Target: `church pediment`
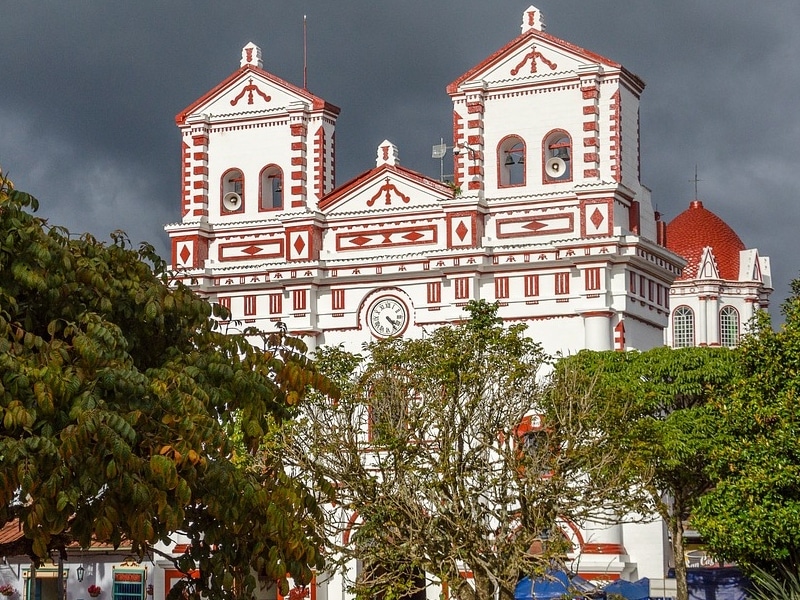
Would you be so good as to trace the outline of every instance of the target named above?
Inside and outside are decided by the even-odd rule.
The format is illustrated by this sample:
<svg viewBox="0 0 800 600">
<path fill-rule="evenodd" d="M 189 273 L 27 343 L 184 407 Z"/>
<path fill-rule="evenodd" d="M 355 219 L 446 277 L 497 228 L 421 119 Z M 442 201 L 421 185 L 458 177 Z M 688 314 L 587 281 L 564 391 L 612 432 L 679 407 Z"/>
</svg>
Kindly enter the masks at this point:
<svg viewBox="0 0 800 600">
<path fill-rule="evenodd" d="M 452 190 L 446 185 L 409 170 L 393 165 L 382 165 L 360 176 L 336 190 L 321 200 L 318 208 L 329 216 L 357 213 L 362 214 L 373 212 L 382 214 L 387 212 L 408 213 L 423 210 L 428 211 L 442 201 L 452 197 Z"/>
<path fill-rule="evenodd" d="M 337 255 L 350 252 L 386 255 L 404 253 L 412 250 L 440 245 L 445 221 L 440 202 L 453 198 L 453 191 L 444 184 L 398 165 L 398 148 L 386 139 L 378 146 L 375 168 L 349 182 L 323 199 L 318 208 L 326 214 L 332 233 L 326 237 L 327 250 Z"/>
<path fill-rule="evenodd" d="M 522 28 L 523 33 L 448 86 L 448 92 L 452 94 L 461 90 L 464 84 L 479 81 L 490 87 L 501 85 L 519 85 L 525 83 L 540 83 L 549 79 L 561 79 L 577 77 L 580 72 L 588 68 L 618 71 L 622 69 L 621 65 L 602 56 L 557 38 L 542 31 L 541 13 L 532 5 L 524 12 Z"/>
<path fill-rule="evenodd" d="M 321 99 L 308 92 L 261 69 L 260 50 L 255 46 L 249 43 L 243 51 L 242 67 L 218 85 L 178 114 L 176 118 L 179 125 L 194 116 L 202 115 L 216 121 L 263 115 L 286 113 L 291 107 L 302 107 L 309 111 L 325 107 L 338 115 L 339 108 L 327 104 Z"/>
<path fill-rule="evenodd" d="M 512 48 L 508 48 L 507 52 L 497 57 L 496 61 L 477 72 L 471 74 L 467 80 L 481 80 L 490 85 L 499 83 L 516 84 L 523 82 L 534 82 L 554 76 L 576 76 L 581 69 L 598 63 L 569 50 L 565 49 L 545 38 L 541 31 L 522 36 Z"/>
</svg>

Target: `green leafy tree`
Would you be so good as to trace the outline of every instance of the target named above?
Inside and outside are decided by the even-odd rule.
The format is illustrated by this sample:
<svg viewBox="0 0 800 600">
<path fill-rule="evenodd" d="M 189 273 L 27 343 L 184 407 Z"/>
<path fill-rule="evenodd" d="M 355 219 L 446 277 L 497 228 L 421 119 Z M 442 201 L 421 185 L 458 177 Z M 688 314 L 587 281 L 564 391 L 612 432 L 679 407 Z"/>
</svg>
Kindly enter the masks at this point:
<svg viewBox="0 0 800 600">
<path fill-rule="evenodd" d="M 217 323 L 228 315 L 181 285 L 169 286 L 162 262 L 149 245 L 130 250 L 123 235 L 115 234 L 111 244 L 100 243 L 87 234 L 77 239 L 31 214 L 38 202 L 0 175 L 0 496 L 0 525 L 18 519 L 25 535 L 19 543 L 0 545 L 2 555 L 29 554 L 36 562 L 76 541 L 85 548 L 94 540 L 118 545 L 126 540 L 141 555 L 158 551 L 154 547 L 177 531 L 188 536 L 191 546 L 175 563 L 184 573 L 199 567 L 201 579 L 192 581 L 188 592 L 219 598 L 245 597 L 255 583 L 253 572 L 280 581 L 289 573 L 305 582 L 321 561 L 314 523 L 320 513 L 312 495 L 273 463 L 250 469 L 243 457 L 258 452 L 266 431 L 287 419 L 310 385 L 326 390 L 326 382 L 303 355 L 301 343 L 278 334 L 266 337 L 262 348 L 251 345 L 244 335 L 224 335 Z"/>
<path fill-rule="evenodd" d="M 643 492 L 646 502 L 638 509 L 644 514 L 654 511 L 664 519 L 672 541 L 679 600 L 688 599 L 685 557 L 683 543 L 685 525 L 695 510 L 698 500 L 713 487 L 714 482 L 707 472 L 711 453 L 719 442 L 720 420 L 715 401 L 727 394 L 736 380 L 737 364 L 734 351 L 726 348 L 693 348 L 675 349 L 662 347 L 643 352 L 598 352 L 584 351 L 563 360 L 557 367 L 557 372 L 564 368 L 584 374 L 583 388 L 590 389 L 596 409 L 607 417 L 596 421 L 608 433 L 607 441 L 617 448 L 616 468 L 627 471 L 634 485 L 631 493 Z"/>
<path fill-rule="evenodd" d="M 800 562 L 800 279 L 792 283 L 792 295 L 783 306 L 785 322 L 779 330 L 773 330 L 766 314 L 759 316 L 752 334 L 743 341 L 739 348 L 743 371 L 742 378 L 730 396 L 720 398 L 715 408 L 720 414 L 723 427 L 721 442 L 715 450 L 712 474 L 716 482 L 714 489 L 702 499 L 694 521 L 715 556 L 737 562 L 746 567 L 761 566 L 785 581 L 785 573 L 797 573 Z"/>
<path fill-rule="evenodd" d="M 564 395 L 574 396 L 569 390 L 552 390 L 542 378 L 541 369 L 547 360 L 539 345 L 524 335 L 524 326 L 503 327 L 496 314 L 497 305 L 474 301 L 466 307 L 471 317 L 458 325 L 440 327 L 422 339 L 388 339 L 368 346 L 365 358 L 335 348 L 323 349 L 316 357 L 321 370 L 330 373 L 343 392 L 335 403 L 320 397 L 303 405 L 294 427 L 281 430 L 280 454 L 298 475 L 325 482 L 336 489 L 336 504 L 331 506 L 325 523 L 330 555 L 339 557 L 343 563 L 360 558 L 364 566 L 354 588 L 359 596 L 408 597 L 422 591 L 426 573 L 447 584 L 460 598 L 510 598 L 521 575 L 539 574 L 567 551 L 567 539 L 559 533 L 559 519 L 569 518 L 579 523 L 615 498 L 625 486 L 606 469 L 593 469 L 599 441 L 584 411 L 560 410 Z M 541 416 L 545 427 L 529 427 L 531 415 Z M 474 586 L 462 576 L 464 571 L 472 573 Z M 601 485 L 594 476 L 602 471 Z"/>
</svg>

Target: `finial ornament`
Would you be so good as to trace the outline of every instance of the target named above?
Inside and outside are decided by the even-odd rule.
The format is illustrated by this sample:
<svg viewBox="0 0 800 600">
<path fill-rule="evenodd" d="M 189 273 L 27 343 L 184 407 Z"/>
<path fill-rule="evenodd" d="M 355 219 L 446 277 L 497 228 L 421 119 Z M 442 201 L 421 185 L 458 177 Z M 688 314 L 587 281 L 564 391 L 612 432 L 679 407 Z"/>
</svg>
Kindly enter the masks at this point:
<svg viewBox="0 0 800 600">
<path fill-rule="evenodd" d="M 254 66 L 260 69 L 263 68 L 262 56 L 262 52 L 260 47 L 251 42 L 243 47 L 242 52 L 242 56 L 240 64 L 240 67 L 244 67 L 248 65 Z"/>
<path fill-rule="evenodd" d="M 533 29 L 540 31 L 545 30 L 545 25 L 543 20 L 541 11 L 531 4 L 524 12 L 521 27 L 521 31 L 523 34 Z"/>
</svg>

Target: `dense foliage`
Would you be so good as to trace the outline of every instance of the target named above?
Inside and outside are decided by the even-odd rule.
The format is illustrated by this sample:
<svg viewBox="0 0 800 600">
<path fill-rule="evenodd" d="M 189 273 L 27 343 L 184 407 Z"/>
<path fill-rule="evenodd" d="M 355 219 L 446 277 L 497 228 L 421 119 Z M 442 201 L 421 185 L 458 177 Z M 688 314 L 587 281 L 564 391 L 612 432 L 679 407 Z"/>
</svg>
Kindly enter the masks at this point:
<svg viewBox="0 0 800 600">
<path fill-rule="evenodd" d="M 567 368 L 583 374 L 585 389 L 590 390 L 595 409 L 608 417 L 598 422 L 617 451 L 613 452 L 618 468 L 628 472 L 634 485 L 630 491 L 645 491 L 647 502 L 639 509 L 644 515 L 654 509 L 667 524 L 674 551 L 679 600 L 688 598 L 683 540 L 684 527 L 700 499 L 714 484 L 707 471 L 712 453 L 719 447 L 721 430 L 715 400 L 728 394 L 737 380 L 737 364 L 734 351 L 724 348 L 696 348 L 674 349 L 663 347 L 643 352 L 582 352 L 561 362 L 556 370 Z"/>
<path fill-rule="evenodd" d="M 792 283 L 793 294 L 784 305 L 785 322 L 779 330 L 773 330 L 765 314 L 759 317 L 753 334 L 744 339 L 739 350 L 744 375 L 732 395 L 719 398 L 716 408 L 720 417 L 721 441 L 716 450 L 711 472 L 716 484 L 713 490 L 704 496 L 693 521 L 716 556 L 745 565 L 760 565 L 779 575 L 797 571 L 800 560 L 800 279 Z"/>
<path fill-rule="evenodd" d="M 301 343 L 278 334 L 265 336 L 262 349 L 252 346 L 243 335 L 225 335 L 217 325 L 226 315 L 181 285 L 169 286 L 163 264 L 149 245 L 133 251 L 122 234 L 113 235 L 113 243 L 103 245 L 87 234 L 77 238 L 29 213 L 38 203 L 0 176 L 0 525 L 19 519 L 24 532 L 23 541 L 0 547 L 2 555 L 28 554 L 37 561 L 75 541 L 87 548 L 91 542 L 130 543 L 138 554 L 154 552 L 159 541 L 171 546 L 170 535 L 177 532 L 187 535 L 191 546 L 175 565 L 186 573 L 198 566 L 202 577 L 189 585 L 189 592 L 220 598 L 243 597 L 255 582 L 252 572 L 277 581 L 290 574 L 305 582 L 321 561 L 314 520 L 320 515 L 314 497 L 273 463 L 261 463 L 259 469 L 246 468 L 236 455 L 257 452 L 267 430 L 284 421 L 311 384 L 326 392 L 326 382 L 303 356 Z"/>
</svg>

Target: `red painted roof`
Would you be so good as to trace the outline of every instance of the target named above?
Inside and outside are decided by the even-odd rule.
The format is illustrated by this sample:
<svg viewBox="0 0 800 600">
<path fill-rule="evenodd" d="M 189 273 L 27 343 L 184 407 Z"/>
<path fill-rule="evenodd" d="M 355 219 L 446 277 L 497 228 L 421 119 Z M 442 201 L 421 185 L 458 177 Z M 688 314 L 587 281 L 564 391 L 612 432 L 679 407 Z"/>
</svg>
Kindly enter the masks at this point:
<svg viewBox="0 0 800 600">
<path fill-rule="evenodd" d="M 689 208 L 674 218 L 667 226 L 667 248 L 688 260 L 679 280 L 689 280 L 697 277 L 699 264 L 705 247 L 711 247 L 716 260 L 720 277 L 725 280 L 737 280 L 739 275 L 739 252 L 746 247 L 737 234 L 718 216 L 704 207 L 700 200 L 691 201 Z"/>
<path fill-rule="evenodd" d="M 0 544 L 7 544 L 15 542 L 21 539 L 24 535 L 20 521 L 17 519 L 8 522 L 0 528 Z"/>
<path fill-rule="evenodd" d="M 18 519 L 13 519 L 0 527 L 0 544 L 11 544 L 19 541 L 25 536 L 20 520 Z M 122 543 L 118 548 L 114 548 L 113 544 L 91 540 L 90 549 L 95 550 L 116 550 L 123 553 L 132 549 L 129 541 L 123 539 Z M 75 541 L 68 546 L 74 549 L 79 547 L 78 543 Z"/>
</svg>

